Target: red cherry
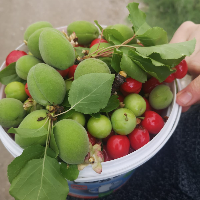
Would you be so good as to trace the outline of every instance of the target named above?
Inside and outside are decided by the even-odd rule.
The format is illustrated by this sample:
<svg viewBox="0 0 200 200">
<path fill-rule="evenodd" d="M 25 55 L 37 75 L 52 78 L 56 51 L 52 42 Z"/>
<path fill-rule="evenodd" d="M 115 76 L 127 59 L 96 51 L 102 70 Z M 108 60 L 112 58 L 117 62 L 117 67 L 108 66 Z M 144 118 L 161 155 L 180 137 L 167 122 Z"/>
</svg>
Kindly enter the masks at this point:
<svg viewBox="0 0 200 200">
<path fill-rule="evenodd" d="M 152 109 L 149 102 L 146 98 L 143 97 L 144 101 L 145 99 L 146 105 L 146 111 L 152 110 Z"/>
<path fill-rule="evenodd" d="M 103 43 L 108 43 L 105 39 L 101 39 L 100 41 L 100 38 L 96 38 L 98 39 L 93 40 L 90 45 L 90 49 L 93 45 L 100 43 L 98 42 Z"/>
<path fill-rule="evenodd" d="M 69 68 L 65 69 L 67 70 L 57 70 L 64 79 L 65 75 L 66 77 L 69 71 Z"/>
<path fill-rule="evenodd" d="M 25 91 L 27 95 L 31 98 L 32 98 L 32 97 L 28 89 L 28 86 L 26 82 L 25 87 Z"/>
<path fill-rule="evenodd" d="M 142 87 L 142 83 L 132 78 L 126 78 L 126 82 L 123 83 L 120 87 L 120 91 L 123 91 L 129 93 L 139 93 L 139 91 L 140 91 Z"/>
<path fill-rule="evenodd" d="M 173 73 L 171 74 L 166 78 L 164 82 L 169 83 L 173 82 L 175 79 L 175 74 Z"/>
<path fill-rule="evenodd" d="M 15 62 L 21 57 L 25 55 L 27 55 L 27 53 L 23 51 L 18 50 L 14 50 L 10 52 L 6 58 L 6 66 L 7 66 L 12 63 Z"/>
<path fill-rule="evenodd" d="M 105 138 L 104 138 L 101 140 L 105 143 L 107 143 L 108 139 L 112 136 L 116 134 L 115 133 L 114 130 L 111 130 L 110 134 Z"/>
<path fill-rule="evenodd" d="M 71 80 L 74 80 L 74 74 L 76 69 L 78 65 L 74 65 L 70 67 L 69 66 L 68 77 L 69 78 L 71 78 Z"/>
<path fill-rule="evenodd" d="M 146 111 L 145 113 L 145 117 L 143 121 L 142 119 L 141 125 L 147 129 L 149 133 L 155 134 L 159 133 L 162 128 L 163 128 L 164 124 L 164 122 L 161 116 L 155 112 L 153 111 Z"/>
<path fill-rule="evenodd" d="M 118 95 L 118 98 L 120 102 L 123 102 L 124 101 L 124 97 L 122 95 Z"/>
<path fill-rule="evenodd" d="M 108 153 L 105 145 L 103 145 L 103 149 L 102 152 L 104 156 L 104 162 L 106 162 L 112 160 L 112 158 L 110 157 Z"/>
<path fill-rule="evenodd" d="M 149 142 L 150 140 L 149 132 L 144 127 L 140 126 L 139 127 L 134 129 L 128 136 L 128 137 L 130 141 L 131 147 L 136 150 L 140 148 Z"/>
<path fill-rule="evenodd" d="M 143 84 L 142 88 L 145 94 L 149 94 L 156 86 L 162 84 L 155 78 L 153 77 L 151 78 L 144 83 Z"/>
<path fill-rule="evenodd" d="M 129 153 L 130 143 L 130 142 L 127 136 L 123 135 L 115 135 L 110 137 L 107 143 L 107 151 L 110 156 L 114 159 L 116 159 L 124 156 L 128 154 Z"/>
<path fill-rule="evenodd" d="M 89 140 L 89 141 L 92 145 L 93 147 L 96 143 L 97 142 L 95 137 L 94 137 L 87 131 L 88 136 Z"/>
<path fill-rule="evenodd" d="M 175 78 L 180 79 L 181 79 L 187 74 L 188 68 L 187 63 L 185 59 L 183 59 L 176 67 L 175 65 L 176 70 L 175 74 L 174 72 Z"/>
<path fill-rule="evenodd" d="M 130 145 L 129 154 L 135 151 Z"/>
</svg>

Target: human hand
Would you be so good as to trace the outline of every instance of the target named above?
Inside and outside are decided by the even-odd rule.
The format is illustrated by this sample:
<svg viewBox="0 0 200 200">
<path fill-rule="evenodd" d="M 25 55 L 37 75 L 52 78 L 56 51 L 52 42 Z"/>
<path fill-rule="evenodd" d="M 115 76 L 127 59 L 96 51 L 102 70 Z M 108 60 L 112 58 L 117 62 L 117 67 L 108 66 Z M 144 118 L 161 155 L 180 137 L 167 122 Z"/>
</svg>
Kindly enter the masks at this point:
<svg viewBox="0 0 200 200">
<path fill-rule="evenodd" d="M 196 43 L 195 50 L 191 56 L 190 57 L 186 57 L 185 59 L 188 65 L 188 72 L 192 77 L 193 81 L 192 79 L 191 83 L 182 90 L 177 94 L 177 100 L 176 100 L 179 105 L 182 106 L 182 112 L 183 112 L 187 111 L 190 107 L 192 105 L 200 102 L 200 24 L 196 24 L 192 22 L 188 21 L 182 24 L 177 30 L 174 35 L 170 43 L 176 43 L 183 42 L 191 40 L 195 38 L 196 39 Z"/>
</svg>

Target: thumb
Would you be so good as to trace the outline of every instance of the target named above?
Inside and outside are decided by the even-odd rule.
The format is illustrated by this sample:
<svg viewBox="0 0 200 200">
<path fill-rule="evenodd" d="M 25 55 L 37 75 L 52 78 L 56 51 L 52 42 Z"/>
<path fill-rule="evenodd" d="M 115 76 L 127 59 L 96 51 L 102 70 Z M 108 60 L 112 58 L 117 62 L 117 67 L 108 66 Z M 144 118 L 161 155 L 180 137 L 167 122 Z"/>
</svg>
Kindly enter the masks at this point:
<svg viewBox="0 0 200 200">
<path fill-rule="evenodd" d="M 181 106 L 186 107 L 188 107 L 196 103 L 200 100 L 200 75 L 192 81 L 189 85 L 178 93 L 177 96 L 176 102 Z"/>
</svg>

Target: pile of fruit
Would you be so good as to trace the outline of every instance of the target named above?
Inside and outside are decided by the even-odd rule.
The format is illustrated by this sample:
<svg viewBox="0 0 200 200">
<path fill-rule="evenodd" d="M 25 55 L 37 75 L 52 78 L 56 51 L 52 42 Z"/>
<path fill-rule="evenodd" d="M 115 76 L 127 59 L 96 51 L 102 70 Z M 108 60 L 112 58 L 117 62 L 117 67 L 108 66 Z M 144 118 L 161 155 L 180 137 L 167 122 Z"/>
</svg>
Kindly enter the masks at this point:
<svg viewBox="0 0 200 200">
<path fill-rule="evenodd" d="M 137 3 L 130 3 L 127 7 L 130 13 L 129 18 L 133 25 L 133 28 L 120 24 L 113 25 L 103 28 L 95 21 L 96 26 L 88 21 L 76 21 L 72 23 L 62 32 L 52 27 L 51 23 L 42 21 L 29 25 L 24 34 L 24 41 L 28 48 L 28 52 L 17 50 L 12 51 L 6 58 L 6 68 L 0 72 L 0 82 L 5 85 L 6 98 L 0 100 L 0 125 L 5 128 L 9 128 L 8 133 L 15 134 L 15 141 L 24 149 L 23 153 L 8 166 L 8 177 L 11 184 L 10 194 L 17 199 L 66 199 L 68 192 L 67 180 L 75 180 L 78 176 L 80 170 L 91 164 L 93 169 L 100 174 L 102 170 L 101 163 L 122 157 L 142 147 L 150 141 L 163 127 L 167 116 L 161 116 L 162 111 L 170 105 L 173 99 L 173 95 L 168 84 L 176 78 L 183 78 L 187 72 L 187 64 L 184 59 L 194 51 L 195 40 L 176 44 L 168 44 L 167 35 L 163 29 L 158 27 L 151 28 L 145 21 L 145 14 L 139 10 Z"/>
</svg>

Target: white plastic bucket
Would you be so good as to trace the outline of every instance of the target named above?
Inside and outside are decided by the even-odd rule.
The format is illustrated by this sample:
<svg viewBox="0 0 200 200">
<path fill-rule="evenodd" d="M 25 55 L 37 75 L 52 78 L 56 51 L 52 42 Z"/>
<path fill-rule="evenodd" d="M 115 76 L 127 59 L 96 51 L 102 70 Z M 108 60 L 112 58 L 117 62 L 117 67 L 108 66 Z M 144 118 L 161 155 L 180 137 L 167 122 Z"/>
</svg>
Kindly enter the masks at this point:
<svg viewBox="0 0 200 200">
<path fill-rule="evenodd" d="M 161 131 L 147 144 L 141 148 L 121 158 L 106 162 L 102 164 L 103 171 L 100 175 L 93 171 L 91 165 L 80 171 L 77 181 L 68 181 L 69 185 L 69 195 L 81 198 L 94 198 L 103 196 L 109 194 L 114 191 L 120 188 L 124 184 L 126 183 L 133 173 L 135 169 L 147 161 L 155 155 L 164 145 L 168 140 L 174 131 L 177 125 L 180 118 L 181 112 L 181 108 L 176 102 L 176 97 L 177 89 L 180 90 L 181 86 L 179 81 L 177 81 L 177 87 L 176 86 L 175 82 L 170 84 L 169 85 L 174 96 L 173 102 L 172 103 L 165 112 L 164 115 L 169 117 L 167 121 Z M 2 142 L 8 151 L 15 157 L 19 156 L 22 153 L 23 149 L 8 135 L 4 129 L 0 126 L 0 138 Z M 4 90 L 5 86 L 0 83 L 0 99 L 5 98 Z M 22 44 L 16 49 L 21 50 L 28 52 L 28 50 L 25 44 Z M 5 69 L 5 61 L 0 68 L 0 70 Z M 66 26 L 58 28 L 60 30 L 66 30 Z"/>
</svg>

